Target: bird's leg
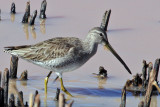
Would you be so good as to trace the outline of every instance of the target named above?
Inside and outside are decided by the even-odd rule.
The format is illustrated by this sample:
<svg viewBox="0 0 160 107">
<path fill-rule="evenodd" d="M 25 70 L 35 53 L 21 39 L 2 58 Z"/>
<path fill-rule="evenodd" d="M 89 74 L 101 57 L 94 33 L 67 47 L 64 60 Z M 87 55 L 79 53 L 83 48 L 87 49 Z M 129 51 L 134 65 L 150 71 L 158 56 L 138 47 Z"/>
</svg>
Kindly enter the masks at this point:
<svg viewBox="0 0 160 107">
<path fill-rule="evenodd" d="M 47 76 L 44 81 L 45 89 L 45 94 L 47 94 L 47 88 L 48 80 L 49 78 L 52 73 L 52 72 L 51 70 Z"/>
<path fill-rule="evenodd" d="M 66 94 L 72 97 L 73 97 L 67 90 L 64 86 L 63 83 L 62 77 L 60 77 L 61 86 L 61 90 L 65 92 Z"/>
</svg>

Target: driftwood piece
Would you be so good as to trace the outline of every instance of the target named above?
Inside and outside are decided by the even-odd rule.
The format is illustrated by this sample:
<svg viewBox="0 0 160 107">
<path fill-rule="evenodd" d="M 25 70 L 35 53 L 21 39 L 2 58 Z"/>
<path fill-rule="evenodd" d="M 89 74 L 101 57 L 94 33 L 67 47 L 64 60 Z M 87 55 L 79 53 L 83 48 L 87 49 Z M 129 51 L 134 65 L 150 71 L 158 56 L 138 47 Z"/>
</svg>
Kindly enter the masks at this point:
<svg viewBox="0 0 160 107">
<path fill-rule="evenodd" d="M 126 105 L 126 86 L 124 86 L 124 88 L 122 90 L 121 100 L 121 104 L 120 107 L 125 107 Z"/>
<path fill-rule="evenodd" d="M 29 25 L 34 25 L 36 16 L 37 16 L 37 10 L 35 10 L 30 18 Z"/>
<path fill-rule="evenodd" d="M 40 13 L 39 18 L 44 19 L 46 18 L 46 14 L 45 13 L 47 5 L 47 4 L 46 0 L 43 0 L 41 4 Z"/>
<path fill-rule="evenodd" d="M 12 79 L 16 79 L 17 78 L 17 74 L 18 62 L 18 57 L 14 56 L 11 57 L 10 66 L 10 78 Z"/>
<path fill-rule="evenodd" d="M 2 83 L 2 87 L 4 90 L 4 106 L 7 106 L 8 104 L 8 92 L 9 78 L 9 72 L 8 68 L 5 68 L 3 75 Z"/>
<path fill-rule="evenodd" d="M 11 5 L 11 14 L 15 14 L 16 12 L 16 7 L 14 1 Z"/>
<path fill-rule="evenodd" d="M 145 97 L 144 103 L 144 107 L 149 107 L 150 106 L 151 98 L 153 90 L 153 86 L 157 86 L 155 87 L 159 89 L 157 90 L 160 90 L 157 84 L 157 80 L 156 82 L 157 78 L 157 77 L 159 70 L 158 72 L 159 68 L 159 63 L 160 65 L 159 60 L 158 58 L 155 62 L 154 68 L 150 73 L 149 81 L 147 91 Z"/>
<path fill-rule="evenodd" d="M 23 15 L 22 23 L 28 23 L 28 19 L 30 15 L 30 2 L 27 2 L 25 12 L 24 17 Z"/>
</svg>

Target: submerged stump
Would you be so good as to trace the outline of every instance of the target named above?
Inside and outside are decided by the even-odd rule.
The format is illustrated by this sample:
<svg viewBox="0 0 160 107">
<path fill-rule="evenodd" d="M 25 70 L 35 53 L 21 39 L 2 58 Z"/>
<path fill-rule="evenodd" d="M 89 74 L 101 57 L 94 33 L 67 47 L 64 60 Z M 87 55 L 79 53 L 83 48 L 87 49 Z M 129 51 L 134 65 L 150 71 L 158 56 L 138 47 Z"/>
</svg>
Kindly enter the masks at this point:
<svg viewBox="0 0 160 107">
<path fill-rule="evenodd" d="M 28 71 L 26 70 L 23 72 L 22 72 L 20 77 L 19 80 L 28 80 Z"/>
</svg>

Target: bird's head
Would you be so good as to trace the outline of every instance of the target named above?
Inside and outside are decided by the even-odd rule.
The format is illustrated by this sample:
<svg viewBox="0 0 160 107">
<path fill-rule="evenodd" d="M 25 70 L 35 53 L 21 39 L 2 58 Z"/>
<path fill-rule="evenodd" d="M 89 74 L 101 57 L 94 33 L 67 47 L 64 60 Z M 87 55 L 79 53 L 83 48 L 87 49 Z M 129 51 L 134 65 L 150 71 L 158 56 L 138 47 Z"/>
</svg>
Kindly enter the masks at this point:
<svg viewBox="0 0 160 107">
<path fill-rule="evenodd" d="M 89 31 L 89 35 L 90 35 L 95 39 L 93 40 L 99 44 L 101 44 L 111 52 L 122 64 L 130 74 L 132 74 L 130 70 L 123 60 L 121 58 L 117 53 L 112 47 L 109 42 L 107 37 L 107 33 L 106 33 L 109 20 L 110 14 L 111 14 L 111 10 L 107 11 L 106 11 L 103 17 L 102 22 L 100 27 L 96 27 L 92 29 Z"/>
</svg>

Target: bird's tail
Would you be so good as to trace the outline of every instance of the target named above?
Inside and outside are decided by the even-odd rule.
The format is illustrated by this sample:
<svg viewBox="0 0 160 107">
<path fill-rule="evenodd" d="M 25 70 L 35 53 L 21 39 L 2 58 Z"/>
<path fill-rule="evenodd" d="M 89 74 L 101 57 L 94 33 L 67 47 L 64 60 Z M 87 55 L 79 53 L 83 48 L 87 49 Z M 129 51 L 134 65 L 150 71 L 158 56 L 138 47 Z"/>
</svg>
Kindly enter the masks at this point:
<svg viewBox="0 0 160 107">
<path fill-rule="evenodd" d="M 16 56 L 19 56 L 19 54 L 24 53 L 24 49 L 30 46 L 31 45 L 24 45 L 22 46 L 12 46 L 4 47 L 4 51 L 5 53 L 9 53 Z"/>
</svg>

